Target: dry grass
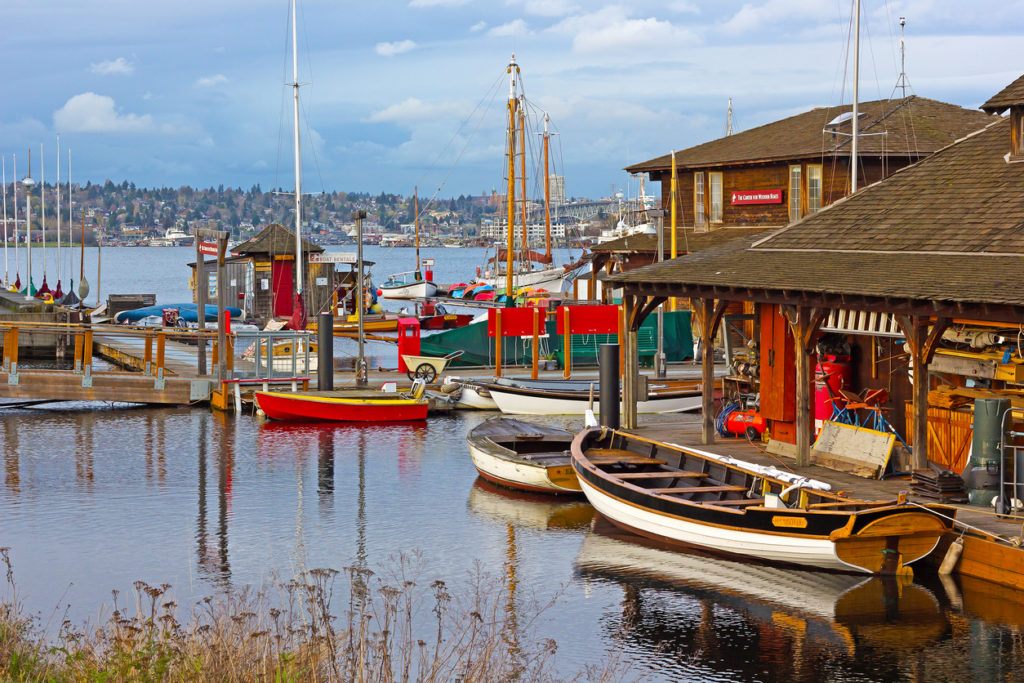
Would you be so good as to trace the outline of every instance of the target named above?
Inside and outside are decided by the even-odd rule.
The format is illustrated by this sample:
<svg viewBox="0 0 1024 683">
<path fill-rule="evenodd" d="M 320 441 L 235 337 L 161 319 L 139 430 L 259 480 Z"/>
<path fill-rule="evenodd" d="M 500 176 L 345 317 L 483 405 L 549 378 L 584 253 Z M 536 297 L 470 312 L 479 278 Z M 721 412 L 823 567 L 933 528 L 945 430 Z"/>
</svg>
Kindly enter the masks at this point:
<svg viewBox="0 0 1024 683">
<path fill-rule="evenodd" d="M 79 630 L 65 620 L 56 637 L 45 639 L 36 619 L 23 615 L 16 592 L 12 565 L 7 548 L 0 548 L 0 559 L 5 567 L 8 596 L 0 604 L 0 681 L 123 681 L 152 680 L 421 682 L 476 681 L 563 681 L 553 673 L 556 642 L 527 636 L 554 602 L 526 604 L 501 581 L 476 569 L 455 595 L 443 580 L 421 585 L 416 579 L 423 570 L 418 554 L 402 555 L 380 576 L 365 568 L 315 569 L 273 587 L 273 598 L 265 591 L 242 590 L 201 601 L 187 616 L 179 617 L 177 604 L 168 597 L 169 586 L 135 582 L 134 606 L 123 607 L 114 591 L 112 614 L 97 626 Z M 628 671 L 611 658 L 580 672 L 570 680 L 623 681 Z M 348 589 L 342 616 L 334 615 L 335 589 L 340 583 Z"/>
</svg>

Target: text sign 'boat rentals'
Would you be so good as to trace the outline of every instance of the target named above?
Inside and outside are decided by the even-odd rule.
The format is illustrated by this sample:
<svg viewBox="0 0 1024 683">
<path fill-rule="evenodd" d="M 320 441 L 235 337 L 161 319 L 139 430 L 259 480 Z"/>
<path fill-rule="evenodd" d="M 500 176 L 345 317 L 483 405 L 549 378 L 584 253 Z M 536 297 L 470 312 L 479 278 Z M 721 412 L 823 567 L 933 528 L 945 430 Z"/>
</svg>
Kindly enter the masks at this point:
<svg viewBox="0 0 1024 683">
<path fill-rule="evenodd" d="M 320 253 L 310 254 L 309 259 L 309 263 L 333 263 L 352 264 L 357 262 L 357 253 L 341 252 L 339 253 Z"/>
<path fill-rule="evenodd" d="M 203 241 L 199 243 L 198 249 L 201 254 L 214 256 L 218 256 L 218 246 L 216 243 Z"/>
</svg>

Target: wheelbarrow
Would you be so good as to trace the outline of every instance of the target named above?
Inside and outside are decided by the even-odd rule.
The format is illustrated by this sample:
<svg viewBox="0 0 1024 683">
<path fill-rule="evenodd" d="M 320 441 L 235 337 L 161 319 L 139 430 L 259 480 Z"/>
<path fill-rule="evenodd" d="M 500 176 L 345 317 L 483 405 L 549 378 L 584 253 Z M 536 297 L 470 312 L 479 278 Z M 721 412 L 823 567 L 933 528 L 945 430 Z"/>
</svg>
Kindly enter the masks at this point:
<svg viewBox="0 0 1024 683">
<path fill-rule="evenodd" d="M 442 357 L 411 355 L 403 354 L 402 358 L 407 367 L 407 375 L 411 380 L 422 379 L 427 383 L 433 382 L 446 368 L 449 362 L 460 357 L 465 352 L 461 350 L 456 350 Z"/>
</svg>

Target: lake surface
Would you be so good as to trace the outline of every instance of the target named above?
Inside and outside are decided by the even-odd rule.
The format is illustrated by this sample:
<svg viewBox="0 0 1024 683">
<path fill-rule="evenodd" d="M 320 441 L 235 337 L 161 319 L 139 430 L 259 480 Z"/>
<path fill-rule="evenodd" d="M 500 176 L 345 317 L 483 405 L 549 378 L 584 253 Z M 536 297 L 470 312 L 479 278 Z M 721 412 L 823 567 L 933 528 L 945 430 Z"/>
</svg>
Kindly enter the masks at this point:
<svg viewBox="0 0 1024 683">
<path fill-rule="evenodd" d="M 658 681 L 910 681 L 1024 680 L 1024 595 L 979 581 L 922 579 L 910 585 L 855 576 L 793 570 L 666 550 L 612 530 L 583 502 L 512 493 L 478 481 L 465 444 L 465 433 L 487 415 L 469 412 L 414 423 L 378 426 L 323 425 L 297 426 L 215 414 L 205 409 L 129 408 L 103 405 L 67 404 L 48 408 L 0 410 L 0 546 L 10 546 L 19 597 L 48 624 L 58 623 L 65 610 L 74 621 L 96 620 L 114 588 L 129 596 L 134 580 L 168 584 L 183 607 L 224 590 L 266 585 L 315 567 L 388 566 L 399 552 L 420 551 L 426 567 L 421 584 L 443 578 L 455 592 L 477 563 L 494 577 L 495 592 L 511 581 L 517 589 L 504 604 L 507 611 L 527 610 L 531 599 L 558 598 L 526 636 L 555 638 L 557 672 L 568 677 L 612 652 L 636 674 Z M 156 292 L 161 303 L 188 300 L 183 264 L 192 258 L 190 249 L 104 249 L 104 273 L 114 251 L 121 263 L 104 283 L 105 291 Z M 400 271 L 414 251 L 391 249 L 375 259 Z M 449 257 L 469 268 L 484 251 Z"/>
</svg>

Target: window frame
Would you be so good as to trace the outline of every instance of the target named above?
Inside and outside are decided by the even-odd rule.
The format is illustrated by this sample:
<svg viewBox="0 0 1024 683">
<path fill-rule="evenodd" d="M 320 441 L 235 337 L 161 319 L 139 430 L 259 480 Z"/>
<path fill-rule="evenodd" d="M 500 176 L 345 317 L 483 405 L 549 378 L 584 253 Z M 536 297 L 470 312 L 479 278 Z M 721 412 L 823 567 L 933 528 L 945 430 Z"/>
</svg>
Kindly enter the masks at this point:
<svg viewBox="0 0 1024 683">
<path fill-rule="evenodd" d="M 806 199 L 807 203 L 806 214 L 814 213 L 820 210 L 823 206 L 823 168 L 822 164 L 808 164 L 806 176 Z M 812 191 L 812 174 L 817 173 L 817 198 L 816 206 L 814 206 L 814 194 Z"/>
<path fill-rule="evenodd" d="M 788 168 L 788 183 L 787 181 L 788 193 L 787 200 L 789 220 L 790 223 L 797 221 L 802 217 L 803 187 L 803 180 L 802 165 L 798 164 L 791 164 Z M 794 189 L 794 173 L 796 177 L 796 186 Z"/>
<path fill-rule="evenodd" d="M 724 184 L 722 172 L 708 172 L 708 185 L 710 210 L 708 213 L 708 220 L 710 224 L 718 224 L 723 223 L 724 215 L 723 186 Z M 716 198 L 715 183 L 717 178 L 717 196 Z M 716 215 L 716 202 L 717 204 L 717 218 Z"/>
<path fill-rule="evenodd" d="M 694 171 L 694 228 L 702 228 L 706 227 L 707 215 L 705 209 L 705 199 L 706 195 L 705 186 L 704 172 L 698 172 Z"/>
</svg>

